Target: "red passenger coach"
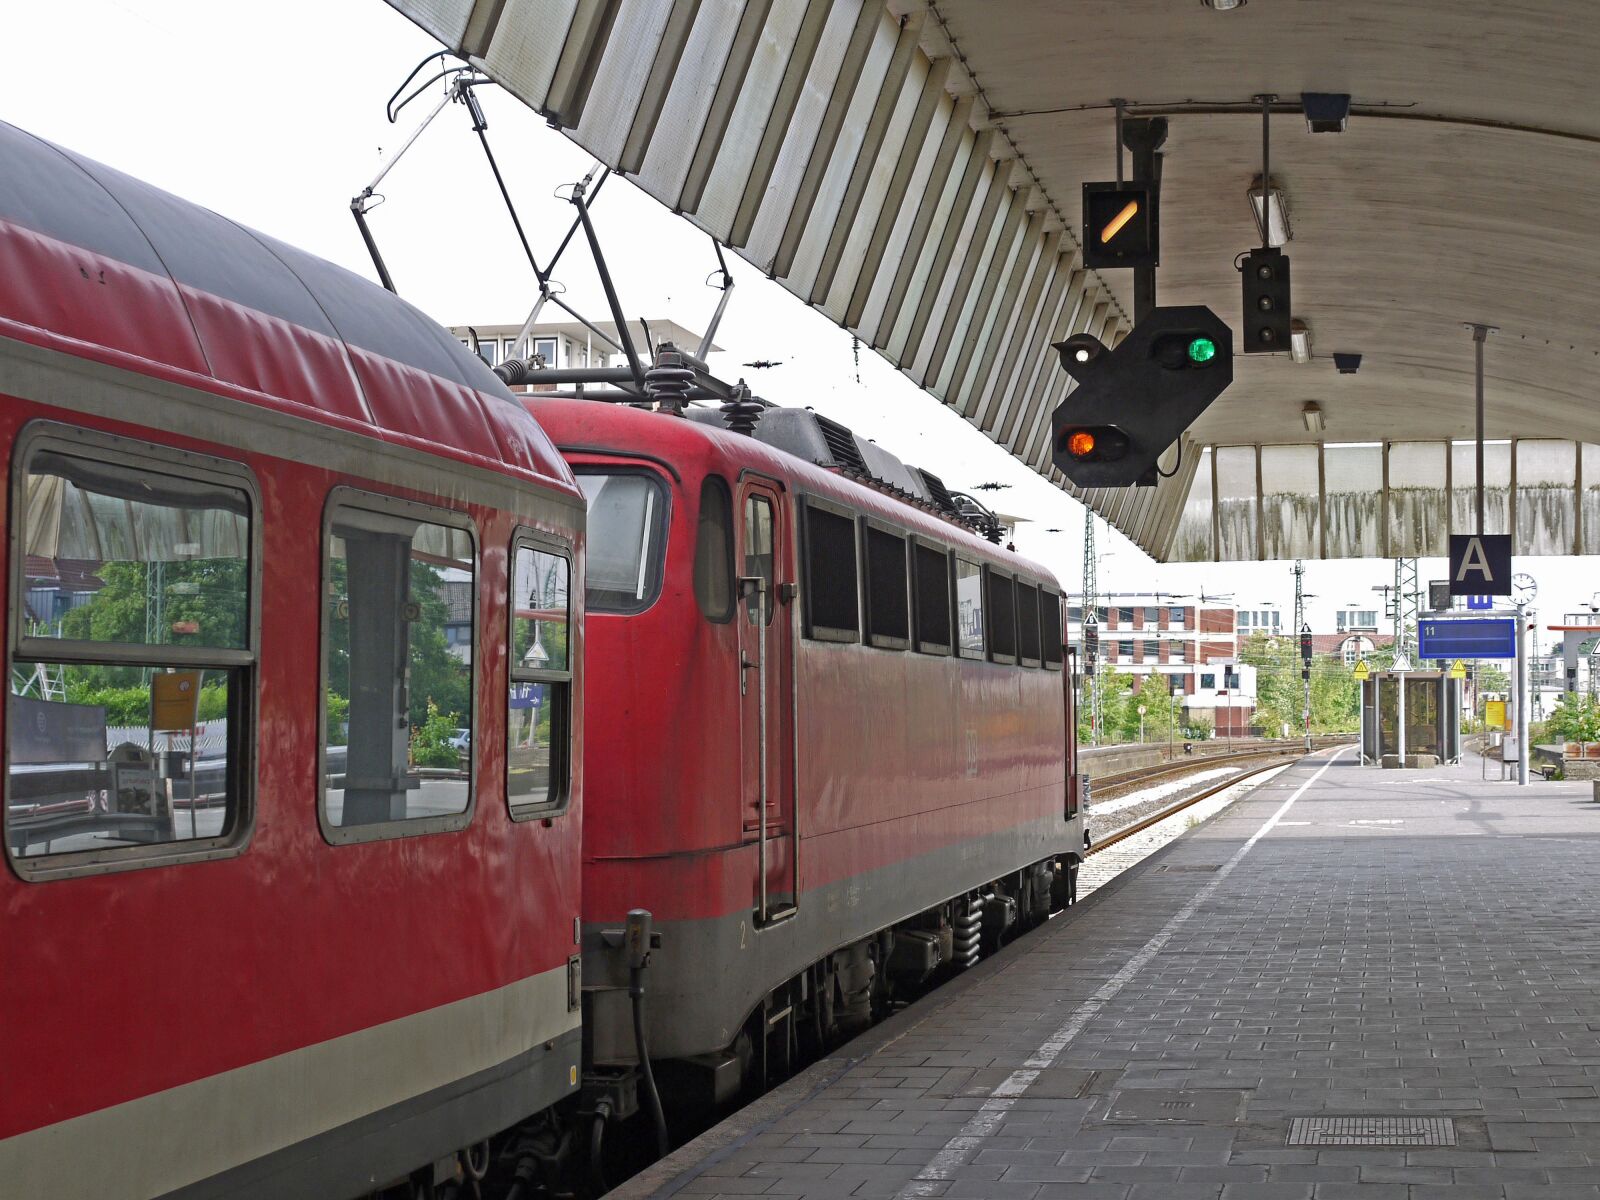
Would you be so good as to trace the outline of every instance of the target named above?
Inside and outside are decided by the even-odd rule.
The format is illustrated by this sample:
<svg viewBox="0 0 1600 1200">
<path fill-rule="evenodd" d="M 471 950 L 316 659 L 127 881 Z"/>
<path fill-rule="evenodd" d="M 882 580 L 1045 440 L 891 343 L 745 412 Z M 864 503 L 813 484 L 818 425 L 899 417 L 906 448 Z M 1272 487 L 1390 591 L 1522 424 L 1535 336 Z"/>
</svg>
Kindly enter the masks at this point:
<svg viewBox="0 0 1600 1200">
<path fill-rule="evenodd" d="M 649 971 L 648 1038 L 651 1057 L 694 1065 L 708 1095 L 721 1100 L 869 1021 L 874 1013 L 1068 902 L 1085 836 L 1074 785 L 1070 673 L 1063 670 L 1060 585 L 1045 571 L 981 537 L 940 482 L 809 411 L 765 407 L 749 434 L 729 430 L 720 411 L 691 408 L 686 418 L 593 400 L 547 399 L 529 406 L 571 464 L 588 499 L 587 672 L 593 698 L 587 731 L 584 889 L 586 1029 L 597 1087 L 635 1062 L 618 929 L 629 905 L 652 909 L 662 940 Z"/>
<path fill-rule="evenodd" d="M 489 1136 L 577 1091 L 580 1049 L 575 937 L 579 906 L 580 628 L 582 495 L 548 440 L 492 372 L 417 311 L 348 272 L 0 124 L 0 516 L 5 520 L 5 860 L 0 872 L 0 1191 L 15 1197 L 338 1197 L 484 1169 Z"/>
</svg>

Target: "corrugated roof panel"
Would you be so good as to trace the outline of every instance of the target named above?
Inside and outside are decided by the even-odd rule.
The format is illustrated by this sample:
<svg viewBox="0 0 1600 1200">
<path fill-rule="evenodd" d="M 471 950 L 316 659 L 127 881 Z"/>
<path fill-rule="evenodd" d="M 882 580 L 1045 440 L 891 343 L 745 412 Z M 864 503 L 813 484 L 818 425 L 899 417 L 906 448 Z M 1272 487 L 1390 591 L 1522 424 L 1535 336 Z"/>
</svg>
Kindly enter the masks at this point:
<svg viewBox="0 0 1600 1200">
<path fill-rule="evenodd" d="M 1056 232 L 1030 238 L 1036 248 L 996 354 L 976 382 L 981 385 L 976 414 L 979 428 L 992 434 L 1002 428 L 1016 400 L 1017 385 L 1014 377 L 1024 346 L 1032 342 L 1041 320 L 1047 282 L 1053 277 L 1057 263 L 1056 249 L 1060 234 Z M 1034 216 L 1042 227 L 1045 214 L 1041 211 Z"/>
<path fill-rule="evenodd" d="M 951 261 L 952 271 L 931 307 L 913 368 L 915 376 L 932 392 L 945 398 L 941 381 L 953 340 L 963 336 L 977 304 L 977 293 L 987 265 L 997 251 L 1010 210 L 1008 203 L 1012 196 L 1007 184 L 1010 160 L 994 163 L 992 171 L 986 174 L 984 195 L 970 226 L 963 226 Z"/>
<path fill-rule="evenodd" d="M 763 271 L 774 271 L 783 238 L 822 135 L 827 131 L 824 120 L 840 81 L 839 74 L 851 56 L 852 40 L 866 11 L 860 3 L 840 3 L 830 8 L 802 86 L 798 88 L 794 109 L 742 253 Z M 864 37 L 871 38 L 870 25 Z"/>
<path fill-rule="evenodd" d="M 936 112 L 923 153 L 910 186 L 903 224 L 897 223 L 886 268 L 880 271 L 865 311 L 864 324 L 872 328 L 868 341 L 874 348 L 887 347 L 893 342 L 909 290 L 920 289 L 926 265 L 934 252 L 933 244 L 947 214 L 973 137 L 965 119 L 971 107 L 971 100 L 956 101 L 944 96 Z M 913 207 L 909 197 L 917 198 Z"/>
<path fill-rule="evenodd" d="M 905 136 L 928 68 L 927 59 L 916 52 L 923 14 L 917 13 L 902 19 L 893 50 L 863 129 L 863 135 L 837 208 L 809 299 L 842 324 L 859 265 L 898 159 L 898 146 L 890 139 Z M 856 258 L 848 258 L 850 242 L 856 242 Z M 843 289 L 839 288 L 841 274 L 845 276 Z"/>
<path fill-rule="evenodd" d="M 481 57 L 487 72 L 537 111 L 545 111 L 547 95 L 577 6 L 577 0 L 506 0 L 486 53 Z M 390 0 L 411 16 L 413 4 L 426 3 L 430 0 Z M 459 39 L 448 41 L 453 46 L 459 46 Z"/>
<path fill-rule="evenodd" d="M 959 403 L 963 413 L 976 422 L 980 416 L 981 401 L 987 390 L 991 375 L 1012 328 L 1025 283 L 1038 259 L 1041 244 L 1039 236 L 1044 220 L 1043 212 L 1027 212 L 1027 195 L 1019 190 L 1017 197 L 1023 212 L 1024 223 L 1019 225 L 1015 242 L 1004 263 L 992 274 L 993 288 L 986 282 L 984 291 L 980 293 L 980 305 L 988 300 L 981 323 L 959 370 L 952 378 L 952 390 L 960 393 Z"/>
<path fill-rule="evenodd" d="M 1031 340 L 1019 353 L 1012 378 L 1006 383 L 1008 411 L 1002 415 L 996 435 L 1022 457 L 1027 437 L 1031 432 L 1040 395 L 1040 380 L 1047 369 L 1059 370 L 1057 353 L 1049 347 L 1051 335 L 1061 317 L 1067 299 L 1073 255 L 1058 253 L 1052 255 L 1048 270 L 1049 282 L 1032 323 Z"/>
<path fill-rule="evenodd" d="M 794 242 L 793 256 L 785 268 L 782 244 L 775 265 L 786 286 L 802 299 L 811 295 L 866 135 L 869 121 L 877 109 L 881 84 L 894 56 L 898 29 L 886 13 L 880 13 L 859 72 L 848 84 L 850 94 L 839 130 L 821 173 L 812 205 L 803 213 L 793 214 L 784 240 Z M 804 225 L 795 224 L 803 216 Z"/>
<path fill-rule="evenodd" d="M 728 241 L 751 173 L 792 55 L 796 50 L 801 24 L 807 12 L 808 0 L 775 0 L 759 37 L 701 198 L 694 210 L 697 222 L 719 240 Z"/>
<path fill-rule="evenodd" d="M 614 164 L 619 162 L 674 6 L 656 0 L 622 0 L 613 30 L 601 58 L 590 98 L 574 135 L 577 141 L 602 162 Z"/>
<path fill-rule="evenodd" d="M 905 289 L 888 341 L 879 340 L 890 360 L 903 366 L 914 359 L 926 318 L 945 279 L 970 210 L 988 164 L 987 150 L 993 131 L 963 131 L 951 159 L 950 172 L 929 221 L 924 244 L 905 280 Z"/>
<path fill-rule="evenodd" d="M 950 60 L 931 63 L 921 86 L 908 128 L 900 140 L 893 175 L 878 211 L 872 234 L 842 323 L 858 330 L 863 340 L 873 342 L 883 306 L 898 270 L 915 217 L 920 208 L 954 105 L 943 87 Z M 936 188 L 926 198 L 931 204 L 936 198 Z"/>
<path fill-rule="evenodd" d="M 637 180 L 638 185 L 675 211 L 679 208 L 679 198 L 720 80 L 722 70 L 746 5 L 740 0 L 702 0 Z"/>
<path fill-rule="evenodd" d="M 1025 244 L 1026 197 L 1023 191 L 1012 189 L 1004 206 L 1005 216 L 996 241 L 988 248 L 976 278 L 977 287 L 971 291 L 972 302 L 963 309 L 963 320 L 953 338 L 942 345 L 943 360 L 936 368 L 930 367 L 929 376 L 938 380 L 935 390 L 966 413 L 965 377 L 980 359 L 1007 297 L 1009 279 Z"/>
<path fill-rule="evenodd" d="M 897 83 L 893 62 L 880 91 L 878 118 L 883 128 L 871 130 L 853 167 L 848 196 L 834 219 L 835 223 L 813 291 L 814 299 L 830 318 L 848 327 L 847 311 L 858 281 L 869 268 L 869 255 L 909 130 L 916 114 L 928 72 L 926 64 L 911 66 L 909 51 L 904 51 L 905 31 L 901 31 L 902 47 L 909 64 Z"/>
</svg>

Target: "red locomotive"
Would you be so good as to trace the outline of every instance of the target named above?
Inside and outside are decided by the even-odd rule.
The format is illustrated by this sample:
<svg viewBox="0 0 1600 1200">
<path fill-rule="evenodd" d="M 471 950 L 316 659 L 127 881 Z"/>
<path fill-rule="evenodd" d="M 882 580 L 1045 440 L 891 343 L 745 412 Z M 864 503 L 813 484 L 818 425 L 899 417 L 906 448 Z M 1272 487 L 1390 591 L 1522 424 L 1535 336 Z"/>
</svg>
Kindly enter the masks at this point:
<svg viewBox="0 0 1600 1200">
<path fill-rule="evenodd" d="M 650 971 L 649 1054 L 695 1068 L 700 1094 L 721 1101 L 867 1022 L 889 1000 L 974 960 L 1009 931 L 1034 924 L 1070 899 L 1086 835 L 1076 793 L 1071 677 L 1063 668 L 1061 590 L 1049 573 L 981 537 L 940 482 L 810 411 L 764 407 L 746 398 L 675 417 L 643 410 L 635 404 L 536 398 L 528 406 L 571 464 L 589 501 L 586 670 L 590 684 L 584 860 L 584 979 L 591 1082 L 601 1092 L 635 1062 L 618 928 L 631 904 L 652 910 L 662 941 Z"/>
<path fill-rule="evenodd" d="M 580 884 L 582 497 L 550 442 L 490 370 L 414 309 L 355 275 L 0 124 L 0 511 L 6 526 L 5 865 L 0 877 L 0 1190 L 17 1197 L 356 1196 L 398 1179 L 429 1195 L 434 1178 L 483 1172 L 490 1136 L 578 1091 L 581 1049 L 576 944 Z"/>
</svg>

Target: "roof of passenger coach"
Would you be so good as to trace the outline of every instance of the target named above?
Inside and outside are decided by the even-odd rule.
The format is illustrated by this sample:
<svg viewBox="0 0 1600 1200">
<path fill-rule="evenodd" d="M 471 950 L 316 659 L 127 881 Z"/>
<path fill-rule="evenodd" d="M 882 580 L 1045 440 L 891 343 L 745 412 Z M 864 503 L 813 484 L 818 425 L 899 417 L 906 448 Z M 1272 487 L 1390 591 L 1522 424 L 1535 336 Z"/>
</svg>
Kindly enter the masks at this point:
<svg viewBox="0 0 1600 1200">
<path fill-rule="evenodd" d="M 1020 571 L 1060 591 L 1061 585 L 1053 573 L 1042 565 L 990 542 L 966 526 L 750 437 L 715 425 L 681 419 L 621 404 L 590 400 L 540 399 L 536 394 L 529 398 L 530 408 L 564 454 L 598 453 L 658 460 L 684 477 L 714 471 L 733 482 L 745 468 L 763 472 L 797 486 L 803 493 L 836 500 L 866 515 L 883 519 L 956 548 L 967 549 L 987 562 Z"/>
<path fill-rule="evenodd" d="M 547 484 L 576 495 L 572 476 L 539 427 L 487 366 L 434 321 L 390 292 L 358 275 L 0 121 L 0 334 L 214 391 L 221 389 L 243 401 Z"/>
</svg>

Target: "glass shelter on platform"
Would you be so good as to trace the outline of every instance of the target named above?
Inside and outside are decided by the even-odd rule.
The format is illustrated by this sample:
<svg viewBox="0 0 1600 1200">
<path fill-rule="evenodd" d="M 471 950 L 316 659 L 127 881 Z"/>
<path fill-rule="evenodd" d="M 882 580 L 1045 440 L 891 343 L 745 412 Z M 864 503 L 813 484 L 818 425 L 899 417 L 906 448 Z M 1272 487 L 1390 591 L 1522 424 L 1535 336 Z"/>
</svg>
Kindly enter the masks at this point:
<svg viewBox="0 0 1600 1200">
<path fill-rule="evenodd" d="M 1373 673 L 1362 684 L 1362 762 L 1366 764 L 1400 767 L 1459 762 L 1461 755 L 1461 723 L 1462 683 L 1441 670 Z"/>
</svg>

